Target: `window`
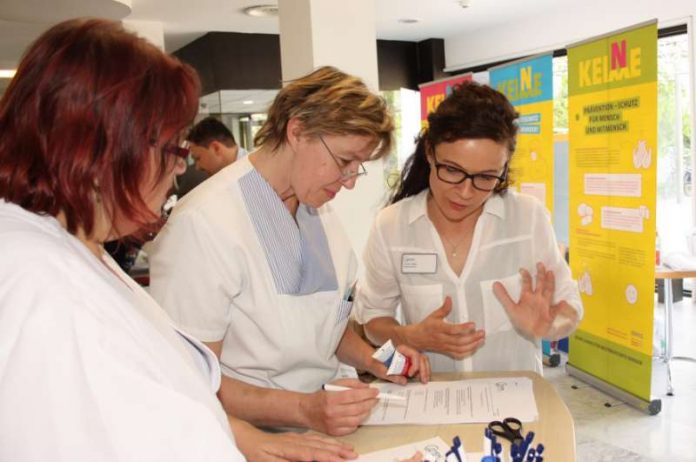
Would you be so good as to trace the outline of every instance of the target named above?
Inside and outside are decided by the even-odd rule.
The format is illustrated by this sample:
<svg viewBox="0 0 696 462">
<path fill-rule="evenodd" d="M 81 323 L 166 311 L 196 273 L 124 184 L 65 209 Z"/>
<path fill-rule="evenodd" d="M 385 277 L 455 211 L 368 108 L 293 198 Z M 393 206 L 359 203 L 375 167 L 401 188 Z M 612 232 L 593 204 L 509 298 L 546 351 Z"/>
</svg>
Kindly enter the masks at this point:
<svg viewBox="0 0 696 462">
<path fill-rule="evenodd" d="M 692 169 L 693 163 L 692 120 L 689 85 L 689 47 L 687 33 L 658 39 L 658 137 L 657 192 L 658 197 L 657 216 L 662 251 L 665 255 L 673 251 L 688 252 L 687 239 L 693 226 L 693 214 Z"/>
</svg>

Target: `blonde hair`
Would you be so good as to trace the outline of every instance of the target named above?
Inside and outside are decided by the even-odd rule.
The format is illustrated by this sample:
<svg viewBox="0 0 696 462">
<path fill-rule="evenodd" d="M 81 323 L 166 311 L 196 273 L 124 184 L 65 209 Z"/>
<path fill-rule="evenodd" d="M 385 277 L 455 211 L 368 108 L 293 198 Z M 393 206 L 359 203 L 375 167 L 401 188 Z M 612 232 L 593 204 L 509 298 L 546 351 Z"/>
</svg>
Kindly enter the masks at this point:
<svg viewBox="0 0 696 462">
<path fill-rule="evenodd" d="M 343 135 L 357 135 L 373 137 L 379 140 L 379 147 L 372 156 L 373 160 L 382 157 L 390 152 L 392 145 L 393 120 L 388 110 L 384 99 L 370 92 L 362 80 L 330 66 L 324 66 L 305 76 L 292 81 L 280 90 L 268 111 L 267 120 L 255 136 L 254 141 L 257 146 L 271 144 L 273 151 L 285 144 L 288 123 L 291 118 L 297 118 L 302 126 L 303 134 L 312 137 L 324 134 Z"/>
</svg>

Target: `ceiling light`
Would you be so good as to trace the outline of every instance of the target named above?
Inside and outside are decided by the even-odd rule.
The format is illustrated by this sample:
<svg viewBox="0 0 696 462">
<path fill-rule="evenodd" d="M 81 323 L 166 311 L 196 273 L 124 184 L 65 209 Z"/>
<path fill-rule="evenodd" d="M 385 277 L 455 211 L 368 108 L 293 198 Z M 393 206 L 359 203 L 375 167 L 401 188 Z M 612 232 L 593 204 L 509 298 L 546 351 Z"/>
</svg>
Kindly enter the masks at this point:
<svg viewBox="0 0 696 462">
<path fill-rule="evenodd" d="M 0 69 L 0 78 L 6 78 L 10 79 L 13 78 L 16 73 L 16 69 L 8 70 L 10 69 Z"/>
<path fill-rule="evenodd" d="M 471 0 L 457 0 L 458 4 L 463 8 L 468 8 L 471 4 Z"/>
<path fill-rule="evenodd" d="M 278 16 L 278 6 L 276 5 L 264 4 L 266 5 L 256 5 L 248 7 L 243 9 L 243 12 L 247 15 L 255 17 L 273 17 Z"/>
<path fill-rule="evenodd" d="M 404 24 L 414 24 L 420 22 L 420 20 L 416 18 L 402 18 L 398 19 L 398 22 Z"/>
<path fill-rule="evenodd" d="M 251 100 L 245 100 L 241 103 L 244 105 L 251 105 L 255 102 Z"/>
</svg>

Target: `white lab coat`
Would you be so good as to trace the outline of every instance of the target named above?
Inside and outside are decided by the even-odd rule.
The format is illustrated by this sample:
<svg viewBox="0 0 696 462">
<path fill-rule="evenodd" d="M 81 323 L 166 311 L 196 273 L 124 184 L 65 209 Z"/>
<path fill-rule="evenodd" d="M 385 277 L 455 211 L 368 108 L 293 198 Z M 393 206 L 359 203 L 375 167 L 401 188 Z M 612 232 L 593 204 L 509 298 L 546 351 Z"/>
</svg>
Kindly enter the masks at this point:
<svg viewBox="0 0 696 462">
<path fill-rule="evenodd" d="M 357 269 L 357 260 L 337 218 L 327 204 L 316 211 L 301 206 L 294 221 L 280 199 L 245 157 L 225 168 L 193 190 L 177 204 L 166 225 L 149 248 L 151 294 L 182 328 L 206 342 L 223 341 L 221 361 L 223 374 L 257 386 L 303 392 L 315 391 L 336 375 L 339 364 L 335 352 L 346 327 L 352 303 L 343 299 L 347 287 L 352 287 Z M 320 221 L 319 232 L 300 243 L 297 237 L 298 228 L 303 229 L 302 216 Z M 324 250 L 316 250 L 314 259 L 305 251 L 307 247 L 319 247 L 320 241 L 327 242 Z"/>
<path fill-rule="evenodd" d="M 215 395 L 219 382 L 219 370 L 212 352 L 177 332 L 166 315 L 146 293 L 124 274 L 107 255 L 103 259 L 112 269 L 106 268 L 80 241 L 65 231 L 53 217 L 36 215 L 0 199 L 0 461 L 80 461 L 168 461 L 244 461 L 235 445 L 224 412 Z"/>
<path fill-rule="evenodd" d="M 449 265 L 439 234 L 427 215 L 427 190 L 381 210 L 375 221 L 364 252 L 365 276 L 360 282 L 355 305 L 355 315 L 358 322 L 365 323 L 377 317 L 397 317 L 397 307 L 401 305 L 404 324 L 417 324 L 443 304 L 445 295 L 452 297 L 453 309 L 447 320 L 454 323 L 475 322 L 477 328 L 486 330 L 485 344 L 471 356 L 459 361 L 442 354 L 427 352 L 434 372 L 462 371 L 532 370 L 542 373 L 542 357 L 539 340 L 530 340 L 520 335 L 513 327 L 507 313 L 492 291 L 493 282 L 500 281 L 514 300 L 518 300 L 521 288 L 519 269 L 524 268 L 536 275 L 536 263 L 541 261 L 554 273 L 556 285 L 554 301 L 565 300 L 583 317 L 582 305 L 577 286 L 557 246 L 553 230 L 544 206 L 533 198 L 510 191 L 505 196 L 495 195 L 488 199 L 476 224 L 469 254 L 461 275 L 456 275 Z M 417 254 L 426 263 L 436 263 L 435 271 L 424 263 L 422 270 L 403 267 L 406 258 Z"/>
</svg>

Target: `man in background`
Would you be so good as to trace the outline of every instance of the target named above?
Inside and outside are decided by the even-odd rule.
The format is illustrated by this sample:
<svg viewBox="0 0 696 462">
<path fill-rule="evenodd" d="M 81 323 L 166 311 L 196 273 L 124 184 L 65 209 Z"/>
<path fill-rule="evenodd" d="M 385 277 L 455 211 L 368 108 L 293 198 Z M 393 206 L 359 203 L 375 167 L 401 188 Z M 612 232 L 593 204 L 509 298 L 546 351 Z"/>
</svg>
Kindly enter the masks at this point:
<svg viewBox="0 0 696 462">
<path fill-rule="evenodd" d="M 187 137 L 190 144 L 191 154 L 195 162 L 196 169 L 200 170 L 212 175 L 233 162 L 239 157 L 246 155 L 246 151 L 242 148 L 238 146 L 230 130 L 220 121 L 213 117 L 207 117 L 199 122 L 192 128 Z"/>
<path fill-rule="evenodd" d="M 192 127 L 186 139 L 190 142 L 191 156 L 195 163 L 196 169 L 189 169 L 177 179 L 177 194 L 180 198 L 211 175 L 217 172 L 237 159 L 247 155 L 246 151 L 238 146 L 231 131 L 220 121 L 213 117 L 207 117 L 196 124 Z"/>
</svg>

